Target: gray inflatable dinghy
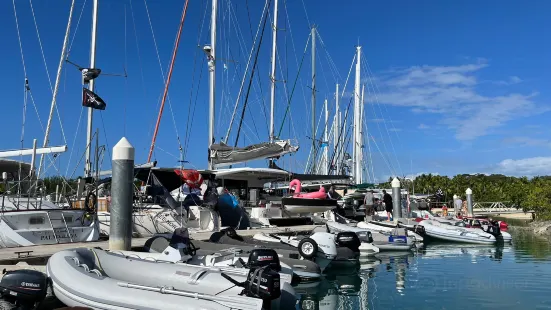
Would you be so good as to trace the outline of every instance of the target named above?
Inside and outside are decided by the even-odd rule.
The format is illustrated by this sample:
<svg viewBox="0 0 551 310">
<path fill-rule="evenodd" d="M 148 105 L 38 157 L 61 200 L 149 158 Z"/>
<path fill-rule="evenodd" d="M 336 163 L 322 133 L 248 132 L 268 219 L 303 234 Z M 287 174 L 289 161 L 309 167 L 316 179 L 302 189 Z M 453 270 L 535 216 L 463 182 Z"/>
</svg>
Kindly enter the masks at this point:
<svg viewBox="0 0 551 310">
<path fill-rule="evenodd" d="M 184 266 L 177 264 L 162 263 L 127 257 L 99 249 L 78 248 L 57 252 L 48 260 L 47 273 L 51 280 L 55 296 L 67 306 L 80 306 L 98 309 L 179 309 L 210 309 L 214 310 L 229 309 L 262 309 L 264 304 L 275 309 L 292 307 L 296 301 L 293 288 L 287 282 L 280 288 L 279 274 L 269 268 L 251 270 L 249 277 L 214 268 L 195 266 Z M 269 284 L 266 286 L 255 286 L 258 281 Z"/>
<path fill-rule="evenodd" d="M 412 249 L 414 245 L 413 239 L 406 236 L 404 231 L 399 235 L 391 233 L 378 232 L 371 230 L 331 221 L 327 221 L 326 224 L 327 230 L 336 233 L 348 231 L 356 233 L 362 240 L 362 233 L 371 232 L 372 243 L 382 251 L 408 251 Z"/>
<path fill-rule="evenodd" d="M 250 254 L 255 250 L 263 249 L 267 247 L 257 247 L 250 245 L 246 246 L 222 243 L 217 243 L 194 240 L 190 240 L 197 249 L 193 259 L 190 263 L 202 265 L 201 261 L 209 257 L 218 256 L 216 266 L 226 266 L 235 265 L 237 259 L 242 259 L 247 265 Z M 321 280 L 321 269 L 317 264 L 311 261 L 298 259 L 298 253 L 295 251 L 275 249 L 281 264 L 282 272 L 289 273 L 286 269 L 291 268 L 293 276 L 292 282 L 295 283 L 315 282 Z M 147 240 L 144 247 L 144 251 L 151 253 L 162 253 L 170 245 L 171 241 L 169 236 L 164 234 L 155 236 Z"/>
</svg>

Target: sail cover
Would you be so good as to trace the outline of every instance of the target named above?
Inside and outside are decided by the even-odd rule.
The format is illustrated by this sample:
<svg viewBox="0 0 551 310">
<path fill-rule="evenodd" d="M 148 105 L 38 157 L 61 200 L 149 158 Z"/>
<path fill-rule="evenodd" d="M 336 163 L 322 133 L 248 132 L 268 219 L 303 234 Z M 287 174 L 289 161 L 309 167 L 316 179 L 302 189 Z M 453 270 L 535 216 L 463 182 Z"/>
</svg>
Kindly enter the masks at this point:
<svg viewBox="0 0 551 310">
<path fill-rule="evenodd" d="M 224 143 L 214 144 L 211 147 L 211 152 L 210 157 L 214 165 L 219 166 L 225 166 L 244 162 L 259 159 L 276 158 L 288 153 L 293 153 L 297 151 L 299 147 L 291 145 L 290 140 L 279 140 L 272 143 L 267 142 L 267 143 L 254 144 L 243 148 L 237 147 L 232 147 Z"/>
</svg>

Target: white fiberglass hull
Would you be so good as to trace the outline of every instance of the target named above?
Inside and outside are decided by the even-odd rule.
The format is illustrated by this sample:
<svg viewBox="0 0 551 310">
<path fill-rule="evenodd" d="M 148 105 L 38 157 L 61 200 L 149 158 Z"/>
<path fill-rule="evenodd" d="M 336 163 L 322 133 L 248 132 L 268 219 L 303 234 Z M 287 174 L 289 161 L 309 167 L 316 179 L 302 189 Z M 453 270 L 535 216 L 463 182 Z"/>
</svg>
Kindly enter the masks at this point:
<svg viewBox="0 0 551 310">
<path fill-rule="evenodd" d="M 99 238 L 98 222 L 91 216 L 87 217 L 84 210 L 74 210 L 50 209 L 48 210 L 24 210 L 4 212 L 0 217 L 0 248 L 17 247 L 63 243 L 97 241 Z"/>
</svg>

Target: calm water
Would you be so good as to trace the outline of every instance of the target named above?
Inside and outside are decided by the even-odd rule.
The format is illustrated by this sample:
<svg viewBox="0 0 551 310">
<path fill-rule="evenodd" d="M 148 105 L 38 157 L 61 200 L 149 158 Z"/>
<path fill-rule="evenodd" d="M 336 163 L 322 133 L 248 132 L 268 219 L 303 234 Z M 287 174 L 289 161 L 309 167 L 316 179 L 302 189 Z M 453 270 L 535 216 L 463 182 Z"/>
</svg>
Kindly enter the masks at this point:
<svg viewBox="0 0 551 310">
<path fill-rule="evenodd" d="M 380 253 L 374 258 L 361 262 L 360 269 L 330 271 L 326 279 L 316 287 L 298 287 L 296 292 L 300 293 L 299 309 L 393 309 L 465 309 L 474 308 L 487 309 L 491 308 L 508 309 L 551 309 L 551 247 L 548 241 L 526 233 L 513 232 L 514 243 L 503 247 L 453 244 L 429 244 L 413 253 L 406 254 L 396 253 Z"/>
</svg>

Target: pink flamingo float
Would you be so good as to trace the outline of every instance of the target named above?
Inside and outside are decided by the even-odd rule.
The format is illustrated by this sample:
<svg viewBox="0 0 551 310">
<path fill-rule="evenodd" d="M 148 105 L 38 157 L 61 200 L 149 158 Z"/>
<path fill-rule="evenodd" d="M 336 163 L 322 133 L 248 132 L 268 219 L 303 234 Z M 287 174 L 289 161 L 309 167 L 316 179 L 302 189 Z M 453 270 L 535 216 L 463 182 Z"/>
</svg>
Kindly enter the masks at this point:
<svg viewBox="0 0 551 310">
<path fill-rule="evenodd" d="M 310 193 L 301 193 L 301 183 L 298 179 L 294 179 L 290 182 L 289 186 L 289 190 L 293 190 L 293 186 L 295 188 L 294 191 L 293 198 L 300 198 L 319 199 L 326 199 L 327 195 L 324 187 L 322 186 L 321 185 L 319 191 Z"/>
</svg>

